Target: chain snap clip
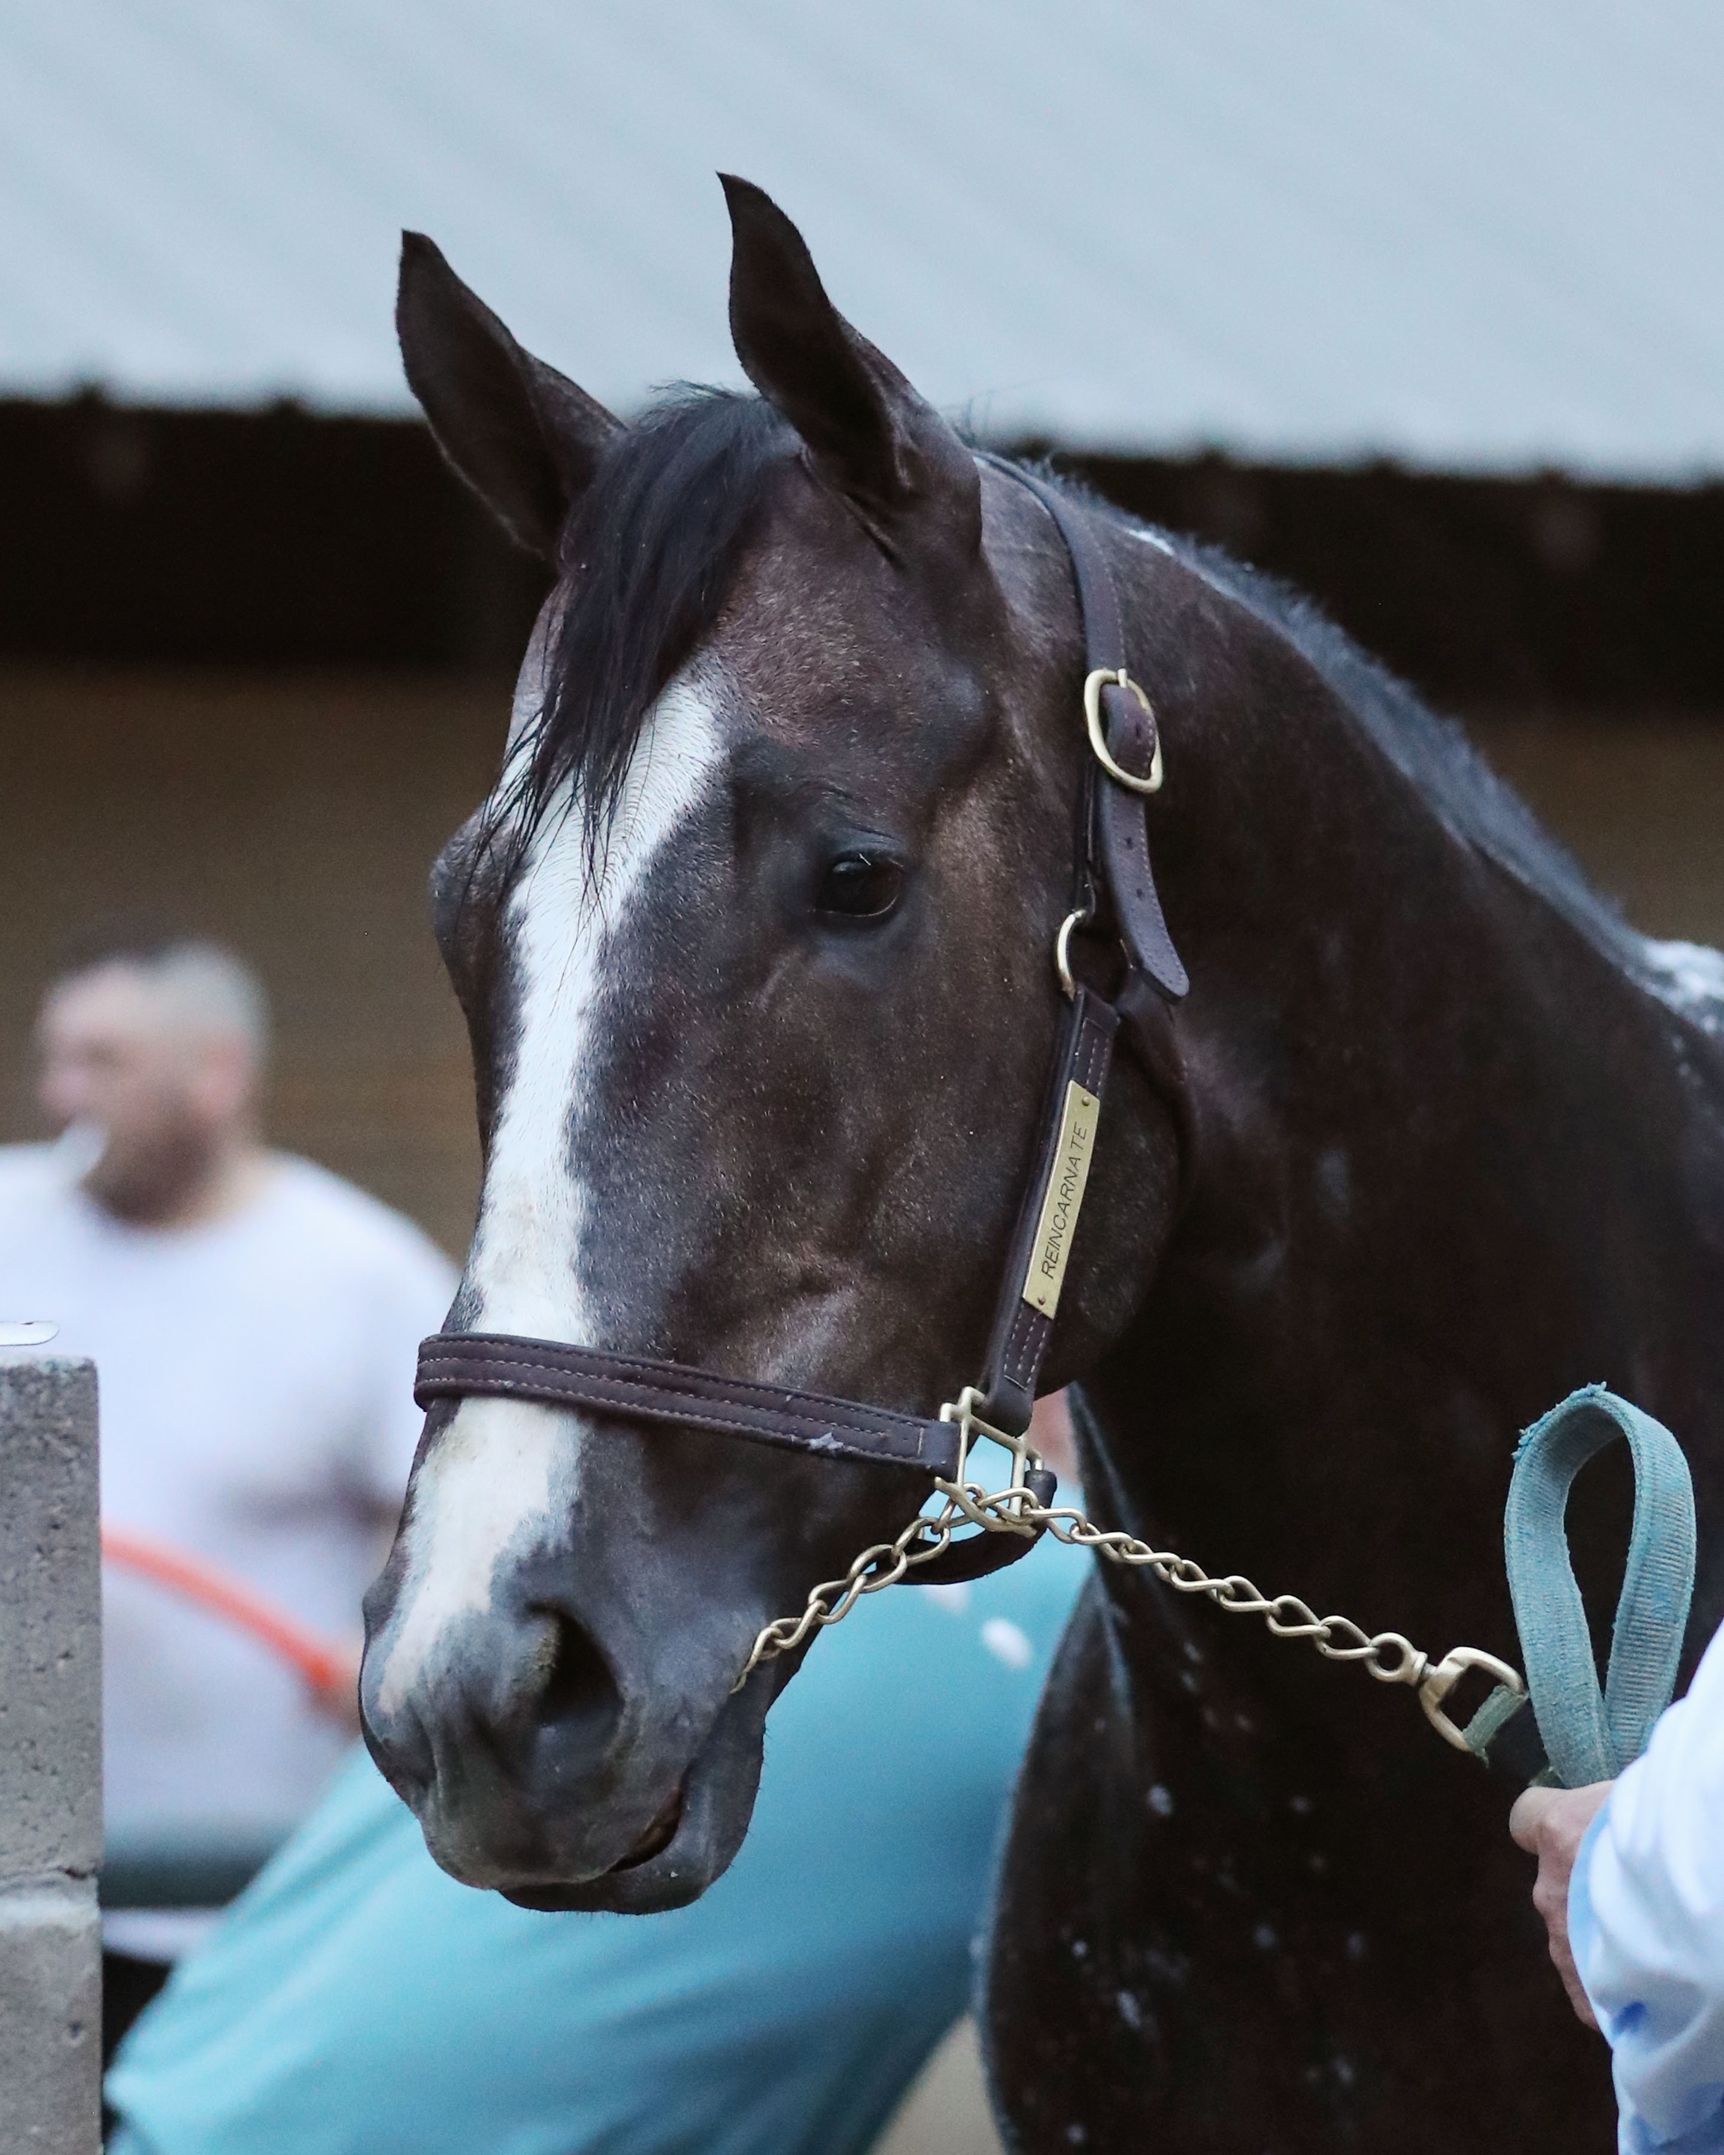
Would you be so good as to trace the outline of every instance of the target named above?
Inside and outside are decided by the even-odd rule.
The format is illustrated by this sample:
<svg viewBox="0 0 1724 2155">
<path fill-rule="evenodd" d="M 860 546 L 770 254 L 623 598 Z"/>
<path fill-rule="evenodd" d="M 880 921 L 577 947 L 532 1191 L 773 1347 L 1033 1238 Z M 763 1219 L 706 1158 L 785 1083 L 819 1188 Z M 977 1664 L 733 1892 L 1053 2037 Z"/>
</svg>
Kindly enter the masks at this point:
<svg viewBox="0 0 1724 2155">
<path fill-rule="evenodd" d="M 1420 1677 L 1405 1679 L 1418 1682 L 1418 1698 L 1430 1724 L 1444 1740 L 1459 1750 L 1471 1751 L 1464 1729 L 1452 1720 L 1443 1707 L 1462 1676 L 1474 1668 L 1482 1671 L 1519 1698 L 1527 1696 L 1526 1682 L 1515 1669 L 1487 1651 L 1468 1646 L 1451 1650 L 1440 1662 L 1425 1669 Z"/>
</svg>

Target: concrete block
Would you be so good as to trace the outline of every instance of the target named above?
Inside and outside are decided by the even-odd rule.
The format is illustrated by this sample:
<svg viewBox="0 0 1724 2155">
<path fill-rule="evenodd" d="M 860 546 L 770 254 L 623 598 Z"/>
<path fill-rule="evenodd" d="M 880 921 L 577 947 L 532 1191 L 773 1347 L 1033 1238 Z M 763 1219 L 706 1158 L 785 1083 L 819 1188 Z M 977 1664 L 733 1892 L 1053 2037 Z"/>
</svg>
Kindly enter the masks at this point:
<svg viewBox="0 0 1724 2155">
<path fill-rule="evenodd" d="M 40 1355 L 0 1355 L 0 1875 L 68 1870 L 93 1874 L 101 1852 L 101 1595 L 96 1377 L 92 1362 Z"/>
<path fill-rule="evenodd" d="M 95 1370 L 88 1361 L 22 1354 L 0 1356 L 0 2155 L 93 2155 L 99 2143 L 100 1942 L 95 1883 L 101 1848 L 101 1681 L 99 1499 Z"/>
<path fill-rule="evenodd" d="M 101 1979 L 100 1929 L 94 1881 L 60 1878 L 0 1887 L 0 2155 L 94 2155 L 100 2143 Z"/>
</svg>

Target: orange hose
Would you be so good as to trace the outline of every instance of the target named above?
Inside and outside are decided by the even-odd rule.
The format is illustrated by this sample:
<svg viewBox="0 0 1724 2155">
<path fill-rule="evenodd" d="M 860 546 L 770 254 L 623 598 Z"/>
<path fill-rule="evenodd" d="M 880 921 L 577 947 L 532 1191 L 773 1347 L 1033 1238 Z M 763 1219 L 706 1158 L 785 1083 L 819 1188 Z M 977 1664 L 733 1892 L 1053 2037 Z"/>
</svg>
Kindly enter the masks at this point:
<svg viewBox="0 0 1724 2155">
<path fill-rule="evenodd" d="M 332 1693 L 346 1686 L 352 1679 L 353 1657 L 351 1651 L 317 1634 L 216 1567 L 134 1531 L 104 1524 L 100 1532 L 103 1560 L 146 1577 L 248 1631 L 292 1665 L 315 1691 Z"/>
</svg>

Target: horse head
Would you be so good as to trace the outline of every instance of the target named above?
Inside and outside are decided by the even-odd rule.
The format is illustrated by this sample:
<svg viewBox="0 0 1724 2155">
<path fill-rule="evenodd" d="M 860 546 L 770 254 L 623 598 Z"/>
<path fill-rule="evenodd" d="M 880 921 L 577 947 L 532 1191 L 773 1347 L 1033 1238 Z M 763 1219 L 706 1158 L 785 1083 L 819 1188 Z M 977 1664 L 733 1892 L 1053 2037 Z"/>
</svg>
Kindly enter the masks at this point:
<svg viewBox="0 0 1724 2155">
<path fill-rule="evenodd" d="M 422 238 L 406 242 L 398 317 L 408 375 L 447 457 L 518 540 L 549 558 L 557 576 L 525 660 L 500 783 L 433 871 L 435 927 L 472 1034 L 485 1162 L 479 1217 L 449 1329 L 577 1342 L 929 1415 L 975 1375 L 1027 1174 L 1061 1007 L 1051 952 L 1069 903 L 1082 746 L 1080 638 L 1067 558 L 1035 499 L 985 462 L 832 307 L 798 233 L 759 190 L 732 180 L 731 330 L 755 394 L 676 393 L 627 428 L 515 341 Z M 368 1742 L 446 1869 L 532 1906 L 652 1910 L 694 1899 L 731 1861 L 753 1806 L 766 1712 L 795 1655 L 738 1678 L 758 1633 L 921 1503 L 893 1471 L 518 1399 L 469 1397 L 431 1407 L 393 1556 L 370 1597 L 362 1703 Z M 1053 1386 L 1086 1368 L 1136 1308 L 1174 1201 L 1177 1149 L 1157 1094 L 1133 1071 L 1119 1081 L 1044 1380 Z"/>
</svg>

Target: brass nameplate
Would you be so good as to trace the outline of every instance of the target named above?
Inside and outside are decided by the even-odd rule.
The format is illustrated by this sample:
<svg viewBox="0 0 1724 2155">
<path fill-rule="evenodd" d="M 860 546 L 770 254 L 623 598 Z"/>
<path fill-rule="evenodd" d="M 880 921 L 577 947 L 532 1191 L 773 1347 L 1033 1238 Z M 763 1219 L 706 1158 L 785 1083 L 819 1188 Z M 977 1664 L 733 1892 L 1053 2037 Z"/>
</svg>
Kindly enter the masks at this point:
<svg viewBox="0 0 1724 2155">
<path fill-rule="evenodd" d="M 1044 1197 L 1021 1299 L 1051 1319 L 1057 1309 L 1071 1241 L 1082 1203 L 1091 1161 L 1100 1103 L 1098 1097 L 1074 1082 L 1069 1082 L 1053 1168 Z"/>
</svg>

